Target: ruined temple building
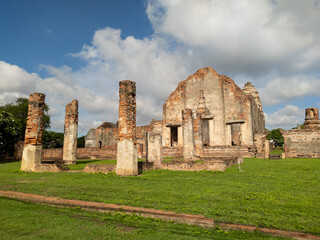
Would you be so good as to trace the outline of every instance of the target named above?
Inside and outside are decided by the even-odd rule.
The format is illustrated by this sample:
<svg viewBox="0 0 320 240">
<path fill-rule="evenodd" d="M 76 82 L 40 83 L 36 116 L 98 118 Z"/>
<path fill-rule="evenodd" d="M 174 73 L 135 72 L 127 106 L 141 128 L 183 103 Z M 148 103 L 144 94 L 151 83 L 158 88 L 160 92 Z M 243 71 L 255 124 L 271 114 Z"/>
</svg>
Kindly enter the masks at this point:
<svg viewBox="0 0 320 240">
<path fill-rule="evenodd" d="M 161 121 L 153 120 L 148 126 L 136 126 L 136 142 L 139 158 L 145 155 L 146 134 L 152 132 L 156 132 L 161 135 L 163 151 L 163 156 L 183 156 L 188 159 L 196 159 L 204 157 L 217 156 L 228 156 L 233 155 L 247 157 L 265 157 L 265 136 L 265 120 L 259 95 L 255 87 L 250 83 L 246 83 L 243 89 L 237 86 L 233 80 L 226 76 L 220 75 L 212 68 L 208 67 L 199 70 L 185 80 L 180 82 L 176 90 L 172 92 L 163 105 L 163 115 Z M 111 123 L 104 123 L 96 129 L 90 129 L 85 138 L 85 142 L 86 148 L 94 147 L 99 148 L 111 147 L 117 144 L 118 134 L 118 125 Z"/>
</svg>

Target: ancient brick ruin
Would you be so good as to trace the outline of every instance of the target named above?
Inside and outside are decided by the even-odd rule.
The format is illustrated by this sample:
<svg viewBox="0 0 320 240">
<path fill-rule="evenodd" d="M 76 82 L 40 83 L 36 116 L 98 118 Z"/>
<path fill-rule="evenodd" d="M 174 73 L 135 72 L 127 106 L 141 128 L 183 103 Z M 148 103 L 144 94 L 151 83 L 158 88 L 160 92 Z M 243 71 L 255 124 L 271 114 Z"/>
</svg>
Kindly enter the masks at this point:
<svg viewBox="0 0 320 240">
<path fill-rule="evenodd" d="M 73 101 L 66 105 L 65 112 L 65 118 L 64 133 L 63 154 L 63 162 L 66 164 L 75 164 L 76 162 L 77 141 L 78 121 L 78 101 L 76 100 L 71 100 Z"/>
<path fill-rule="evenodd" d="M 282 130 L 281 132 L 283 136 L 284 140 L 284 144 L 285 156 L 287 158 L 299 158 L 303 157 L 316 158 L 320 158 L 320 124 L 318 110 L 317 108 L 307 108 L 305 114 L 304 129 Z"/>
<path fill-rule="evenodd" d="M 136 146 L 139 150 L 139 157 L 145 157 L 153 162 L 153 156 L 149 156 L 151 144 L 154 139 L 161 139 L 162 156 L 175 156 L 189 161 L 193 161 L 201 159 L 233 157 L 264 157 L 269 156 L 269 144 L 266 138 L 264 114 L 258 92 L 252 84 L 248 82 L 242 90 L 235 84 L 233 80 L 223 75 L 219 75 L 211 68 L 203 68 L 180 83 L 175 91 L 171 93 L 163 107 L 163 116 L 161 121 L 152 120 L 149 125 L 136 127 L 136 136 L 135 140 Z M 119 124 L 104 123 L 96 129 L 90 129 L 86 137 L 86 148 L 98 148 L 105 149 L 112 148 L 120 137 L 120 129 L 123 129 L 123 124 L 120 128 L 121 119 L 119 110 Z M 128 113 L 130 104 L 126 103 L 121 114 Z M 122 93 L 120 81 L 120 99 Z M 130 102 L 130 98 L 126 99 Z M 135 111 L 135 108 L 130 110 Z"/>
<path fill-rule="evenodd" d="M 23 152 L 22 156 L 21 169 L 23 171 L 35 171 L 37 165 L 41 164 L 42 137 L 43 129 L 44 105 L 45 99 L 45 95 L 41 93 L 35 93 L 31 94 L 30 93 L 28 111 L 27 124 L 25 134 L 25 140 Z"/>
<path fill-rule="evenodd" d="M 118 132 L 117 155 L 117 167 L 116 171 L 118 175 L 138 175 L 138 164 L 136 144 L 136 86 L 134 82 L 127 80 L 125 81 L 119 81 L 119 113 Z"/>
<path fill-rule="evenodd" d="M 162 120 L 152 120 L 148 126 L 136 126 L 136 86 L 134 81 L 119 81 L 119 120 L 116 124 L 105 122 L 96 129 L 90 129 L 85 139 L 86 149 L 77 149 L 78 102 L 74 100 L 66 106 L 65 129 L 64 148 L 59 150 L 49 149 L 41 154 L 41 144 L 35 149 L 39 149 L 34 162 L 41 164 L 41 158 L 57 161 L 62 160 L 66 164 L 74 164 L 77 158 L 117 158 L 116 171 L 118 175 L 137 175 L 141 169 L 150 169 L 159 168 L 188 170 L 219 170 L 224 169 L 231 164 L 241 161 L 242 157 L 265 157 L 269 155 L 269 145 L 266 139 L 264 115 L 259 95 L 255 87 L 249 82 L 242 89 L 237 86 L 232 79 L 217 73 L 211 68 L 203 68 L 179 83 L 177 89 L 172 92 L 163 105 L 163 115 Z M 162 158 L 168 156 L 183 159 L 189 163 L 163 163 Z M 30 119 L 44 114 L 42 109 L 42 114 L 30 113 Z M 138 163 L 138 156 L 146 159 L 146 163 Z M 32 108 L 34 100 L 30 100 L 31 111 L 36 111 Z M 46 166 L 42 164 L 38 169 L 44 170 Z M 313 117 L 318 116 L 314 109 L 315 114 L 309 113 Z M 314 125 L 314 118 L 309 126 Z M 44 103 L 44 96 L 43 94 L 42 108 Z"/>
</svg>

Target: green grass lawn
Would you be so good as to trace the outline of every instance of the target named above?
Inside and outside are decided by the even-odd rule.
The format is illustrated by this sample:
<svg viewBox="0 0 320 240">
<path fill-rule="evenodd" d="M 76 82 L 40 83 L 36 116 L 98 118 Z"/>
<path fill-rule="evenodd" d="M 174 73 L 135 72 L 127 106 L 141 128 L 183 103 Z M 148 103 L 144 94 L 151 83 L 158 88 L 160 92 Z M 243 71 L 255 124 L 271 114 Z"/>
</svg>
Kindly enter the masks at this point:
<svg viewBox="0 0 320 240">
<path fill-rule="evenodd" d="M 82 160 L 77 160 L 76 165 L 64 165 L 67 167 L 71 170 L 80 170 L 84 169 L 86 165 L 91 164 L 99 164 L 114 165 L 116 164 L 116 160 L 112 159 L 98 160 L 100 159 L 80 159 Z"/>
<path fill-rule="evenodd" d="M 272 150 L 270 152 L 271 155 L 280 155 L 284 152 L 283 147 L 279 147 L 275 148 Z"/>
<path fill-rule="evenodd" d="M 136 176 L 122 177 L 114 175 L 75 173 L 62 172 L 58 173 L 29 173 L 19 172 L 20 162 L 0 164 L 0 190 L 6 190 L 17 191 L 66 198 L 152 208 L 187 213 L 204 215 L 218 221 L 245 224 L 289 230 L 296 230 L 320 234 L 320 159 L 284 159 L 276 161 L 272 161 L 265 159 L 246 159 L 240 168 L 244 171 L 240 173 L 236 165 L 223 172 L 210 172 L 206 171 L 192 172 L 161 170 L 146 171 L 142 175 Z"/>
<path fill-rule="evenodd" d="M 0 235 L 2 240 L 21 239 L 120 239 L 162 239 L 166 240 L 171 239 L 259 239 L 280 239 L 255 232 L 253 233 L 238 231 L 230 231 L 226 232 L 218 229 L 207 229 L 195 226 L 191 226 L 184 224 L 177 224 L 170 222 L 157 219 L 145 218 L 135 215 L 128 215 L 120 213 L 100 213 L 83 211 L 77 208 L 60 208 L 29 203 L 25 203 L 14 200 L 0 198 Z"/>
</svg>

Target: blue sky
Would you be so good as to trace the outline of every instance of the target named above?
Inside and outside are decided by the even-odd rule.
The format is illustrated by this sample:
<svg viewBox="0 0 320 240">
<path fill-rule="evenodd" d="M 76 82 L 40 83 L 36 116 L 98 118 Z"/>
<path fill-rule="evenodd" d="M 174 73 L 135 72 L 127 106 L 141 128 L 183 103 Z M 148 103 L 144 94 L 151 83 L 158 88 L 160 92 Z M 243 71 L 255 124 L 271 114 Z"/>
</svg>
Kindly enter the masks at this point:
<svg viewBox="0 0 320 240">
<path fill-rule="evenodd" d="M 33 92 L 42 92 L 46 94 L 46 102 L 49 104 L 53 130 L 63 132 L 64 106 L 74 98 L 79 99 L 79 135 L 85 134 L 89 128 L 94 128 L 104 121 L 117 121 L 118 89 L 118 80 L 129 79 L 137 82 L 137 94 L 138 124 L 148 124 L 152 118 L 161 119 L 162 113 L 162 104 L 179 83 L 200 68 L 210 66 L 220 74 L 224 74 L 230 77 L 241 87 L 249 80 L 259 91 L 266 117 L 267 128 L 291 128 L 304 121 L 304 109 L 308 107 L 320 107 L 320 0 L 241 0 L 225 0 L 221 1 L 205 0 L 130 0 L 125 1 L 117 0 L 66 0 L 62 1 L 36 0 L 0 0 L 0 105 L 10 103 L 20 96 L 26 97 Z"/>
</svg>

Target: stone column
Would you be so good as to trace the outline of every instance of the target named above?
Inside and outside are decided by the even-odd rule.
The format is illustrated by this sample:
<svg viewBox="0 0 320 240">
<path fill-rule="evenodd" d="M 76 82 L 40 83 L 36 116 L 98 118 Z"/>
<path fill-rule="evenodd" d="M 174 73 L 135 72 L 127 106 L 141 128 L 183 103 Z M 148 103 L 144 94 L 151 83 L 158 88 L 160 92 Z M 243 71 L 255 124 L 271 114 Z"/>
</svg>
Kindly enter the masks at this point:
<svg viewBox="0 0 320 240">
<path fill-rule="evenodd" d="M 135 145 L 136 135 L 136 86 L 134 82 L 128 80 L 124 81 L 119 81 L 119 122 L 118 128 L 119 134 L 117 148 L 117 166 L 116 171 L 118 175 L 126 176 L 127 175 L 137 175 L 138 171 L 137 150 Z"/>
<path fill-rule="evenodd" d="M 146 148 L 147 146 L 146 153 L 146 160 L 149 162 L 154 162 L 154 166 L 156 169 L 159 168 L 163 159 L 162 148 L 162 138 L 160 134 L 156 133 L 147 133 L 147 139 Z"/>
<path fill-rule="evenodd" d="M 65 119 L 64 134 L 63 155 L 63 160 L 64 164 L 75 164 L 76 162 L 77 139 L 78 121 L 78 101 L 76 100 L 71 100 L 73 101 L 66 105 L 65 112 Z"/>
<path fill-rule="evenodd" d="M 186 110 L 182 110 L 182 119 L 183 139 L 183 152 L 184 160 L 193 160 L 194 158 L 195 153 L 194 144 L 193 131 L 193 127 L 192 110 L 190 109 L 184 109 Z"/>
<path fill-rule="evenodd" d="M 21 169 L 23 171 L 35 171 L 36 165 L 41 165 L 42 136 L 43 130 L 43 121 L 44 111 L 45 95 L 41 93 L 34 93 L 30 95 L 29 99 L 28 112 L 27 123 L 25 135 L 25 140 L 23 152 L 22 156 Z"/>
</svg>

